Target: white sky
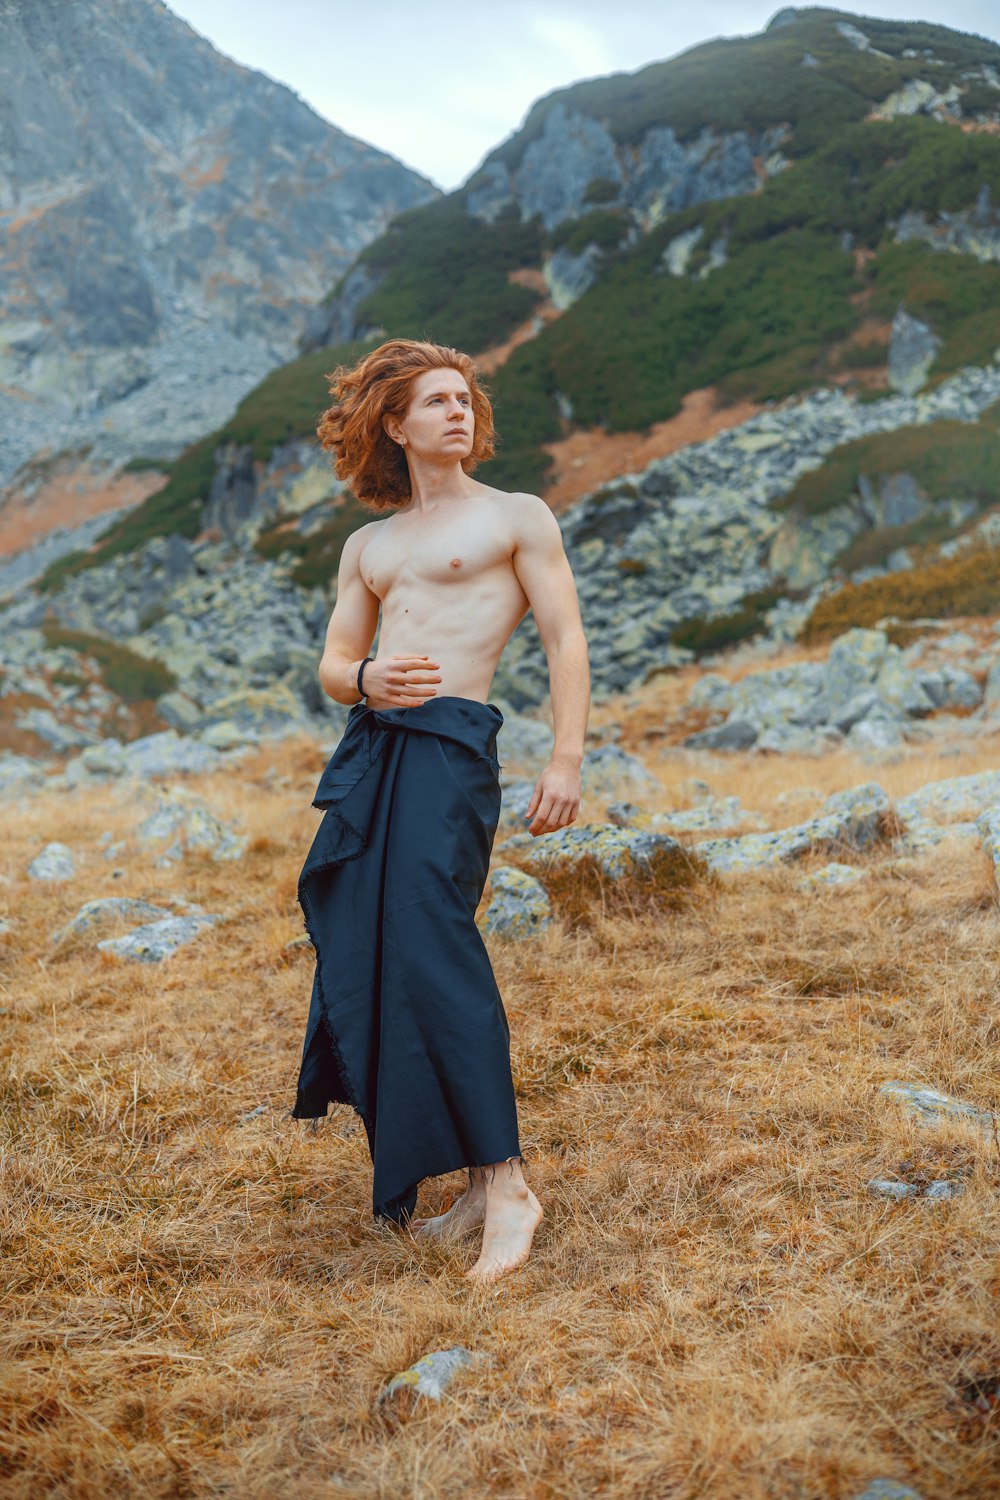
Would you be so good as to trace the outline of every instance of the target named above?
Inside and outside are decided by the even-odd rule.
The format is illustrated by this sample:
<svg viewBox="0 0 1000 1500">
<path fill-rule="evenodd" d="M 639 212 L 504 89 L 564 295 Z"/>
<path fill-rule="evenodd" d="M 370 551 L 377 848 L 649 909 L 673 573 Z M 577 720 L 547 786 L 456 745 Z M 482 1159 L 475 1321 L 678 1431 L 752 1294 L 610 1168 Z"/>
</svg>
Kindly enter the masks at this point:
<svg viewBox="0 0 1000 1500">
<path fill-rule="evenodd" d="M 513 0 L 465 0 L 465 4 L 444 4 L 439 0 L 217 0 L 165 0 L 170 7 L 225 54 L 286 84 L 333 124 L 406 162 L 446 190 L 458 186 L 498 143 L 518 128 L 533 101 L 545 93 L 583 78 L 640 68 L 714 37 L 760 32 L 781 4 L 779 0 Z M 847 1 L 836 7 L 854 16 L 934 22 L 1000 40 L 999 0 L 881 0 L 858 6 Z"/>
</svg>

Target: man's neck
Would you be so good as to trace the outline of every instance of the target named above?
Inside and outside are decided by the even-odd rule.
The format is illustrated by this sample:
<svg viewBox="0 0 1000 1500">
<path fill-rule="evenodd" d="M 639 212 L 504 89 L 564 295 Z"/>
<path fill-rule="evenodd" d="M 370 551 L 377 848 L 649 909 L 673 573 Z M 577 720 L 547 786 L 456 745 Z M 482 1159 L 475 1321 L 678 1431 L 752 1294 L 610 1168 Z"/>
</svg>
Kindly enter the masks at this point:
<svg viewBox="0 0 1000 1500">
<path fill-rule="evenodd" d="M 434 508 L 443 503 L 460 502 L 474 494 L 478 485 L 466 475 L 458 460 L 442 464 L 430 463 L 408 454 L 411 484 L 411 499 L 400 509 L 406 513 L 415 513 Z"/>
</svg>

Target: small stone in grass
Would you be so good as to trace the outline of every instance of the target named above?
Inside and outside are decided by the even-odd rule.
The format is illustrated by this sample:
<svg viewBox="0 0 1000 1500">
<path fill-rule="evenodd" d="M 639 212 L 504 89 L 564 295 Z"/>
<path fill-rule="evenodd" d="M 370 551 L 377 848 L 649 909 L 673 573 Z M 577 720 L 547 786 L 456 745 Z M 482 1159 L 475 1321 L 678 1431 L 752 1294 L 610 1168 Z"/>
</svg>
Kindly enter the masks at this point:
<svg viewBox="0 0 1000 1500">
<path fill-rule="evenodd" d="M 378 1404 L 382 1405 L 396 1396 L 407 1391 L 439 1401 L 444 1391 L 461 1369 L 477 1363 L 489 1362 L 489 1354 L 473 1352 L 457 1344 L 443 1350 L 433 1351 L 415 1362 L 413 1366 L 393 1377 L 379 1394 Z"/>
<path fill-rule="evenodd" d="M 918 1196 L 919 1190 L 916 1186 L 892 1180 L 873 1179 L 867 1183 L 869 1191 L 878 1196 L 899 1200 Z"/>
</svg>

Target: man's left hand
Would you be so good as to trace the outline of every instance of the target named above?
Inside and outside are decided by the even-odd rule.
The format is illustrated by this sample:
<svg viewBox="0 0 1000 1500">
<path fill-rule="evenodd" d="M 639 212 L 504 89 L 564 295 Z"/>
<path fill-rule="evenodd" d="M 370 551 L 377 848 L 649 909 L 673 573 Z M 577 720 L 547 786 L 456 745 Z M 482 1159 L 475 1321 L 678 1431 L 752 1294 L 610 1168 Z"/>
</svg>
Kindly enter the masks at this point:
<svg viewBox="0 0 1000 1500">
<path fill-rule="evenodd" d="M 525 816 L 529 821 L 527 831 L 534 837 L 568 826 L 576 819 L 581 801 L 581 778 L 578 764 L 572 759 L 565 760 L 553 755 L 539 777 Z"/>
</svg>

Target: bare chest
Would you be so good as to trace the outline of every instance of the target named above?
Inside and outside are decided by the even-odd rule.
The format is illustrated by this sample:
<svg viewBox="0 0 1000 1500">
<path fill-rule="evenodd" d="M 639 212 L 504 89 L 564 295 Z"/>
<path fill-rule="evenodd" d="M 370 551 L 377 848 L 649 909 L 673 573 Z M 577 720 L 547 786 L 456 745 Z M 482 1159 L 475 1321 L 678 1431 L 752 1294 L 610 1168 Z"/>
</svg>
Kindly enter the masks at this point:
<svg viewBox="0 0 1000 1500">
<path fill-rule="evenodd" d="M 476 517 L 427 518 L 393 517 L 380 527 L 362 550 L 360 557 L 361 570 L 369 589 L 383 601 L 398 587 L 455 588 L 505 566 L 511 569 L 512 539 L 506 527 L 480 512 Z"/>
</svg>

